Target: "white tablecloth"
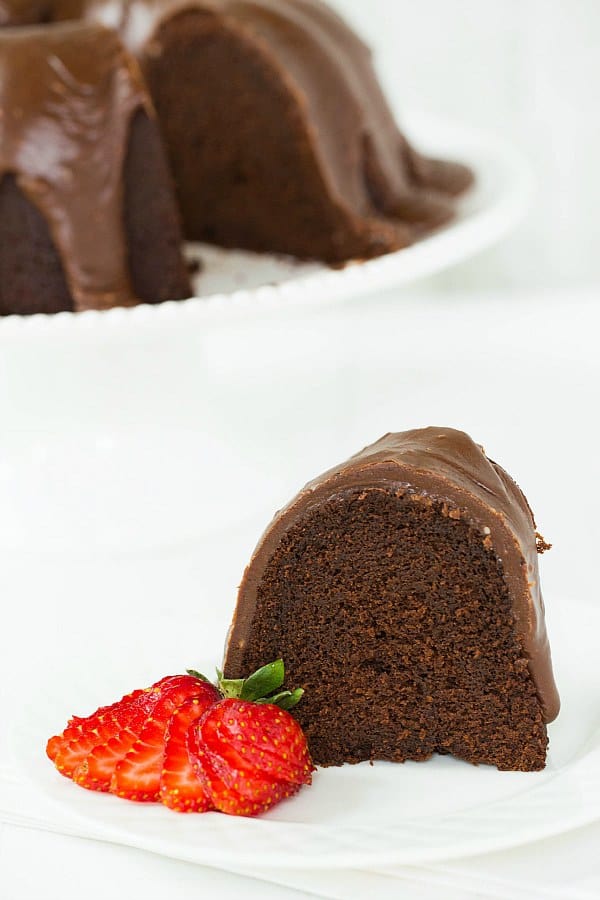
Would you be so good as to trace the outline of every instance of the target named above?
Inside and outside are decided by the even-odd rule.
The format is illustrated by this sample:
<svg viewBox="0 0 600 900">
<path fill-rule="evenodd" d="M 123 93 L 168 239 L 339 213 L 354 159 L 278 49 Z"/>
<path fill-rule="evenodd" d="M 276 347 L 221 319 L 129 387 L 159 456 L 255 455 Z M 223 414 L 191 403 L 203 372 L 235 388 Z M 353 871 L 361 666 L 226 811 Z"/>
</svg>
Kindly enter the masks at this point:
<svg viewBox="0 0 600 900">
<path fill-rule="evenodd" d="M 509 851 L 425 867 L 369 872 L 362 871 L 314 872 L 303 870 L 271 870 L 268 876 L 259 871 L 234 874 L 194 865 L 111 844 L 45 830 L 81 829 L 81 823 L 69 819 L 31 795 L 30 788 L 8 778 L 6 771 L 0 785 L 0 896 L 9 900 L 25 900 L 41 896 L 53 900 L 78 897 L 83 889 L 88 900 L 142 895 L 149 900 L 187 900 L 193 892 L 234 900 L 241 898 L 279 898 L 316 897 L 357 900 L 370 896 L 383 900 L 405 897 L 414 900 L 493 898 L 504 900 L 596 900 L 600 895 L 600 866 L 597 853 L 600 846 L 600 824 Z M 15 810 L 29 808 L 30 817 Z"/>
</svg>

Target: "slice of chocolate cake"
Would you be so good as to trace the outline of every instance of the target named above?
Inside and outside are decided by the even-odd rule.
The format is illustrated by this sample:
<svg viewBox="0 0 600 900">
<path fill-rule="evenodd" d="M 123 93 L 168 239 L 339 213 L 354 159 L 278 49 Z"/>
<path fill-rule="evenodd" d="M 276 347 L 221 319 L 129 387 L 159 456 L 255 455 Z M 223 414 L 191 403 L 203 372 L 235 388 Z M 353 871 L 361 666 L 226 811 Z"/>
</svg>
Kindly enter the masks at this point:
<svg viewBox="0 0 600 900">
<path fill-rule="evenodd" d="M 447 428 L 428 428 L 387 436 L 308 485 L 270 524 L 245 573 L 223 663 L 227 677 L 239 677 L 281 655 L 289 683 L 306 689 L 296 714 L 307 734 L 312 755 L 321 766 L 376 759 L 397 761 L 424 760 L 438 752 L 508 770 L 537 771 L 545 766 L 547 743 L 546 723 L 558 716 L 559 700 L 553 678 L 536 554 L 546 548 L 537 535 L 531 510 L 517 484 L 464 433 Z"/>
</svg>

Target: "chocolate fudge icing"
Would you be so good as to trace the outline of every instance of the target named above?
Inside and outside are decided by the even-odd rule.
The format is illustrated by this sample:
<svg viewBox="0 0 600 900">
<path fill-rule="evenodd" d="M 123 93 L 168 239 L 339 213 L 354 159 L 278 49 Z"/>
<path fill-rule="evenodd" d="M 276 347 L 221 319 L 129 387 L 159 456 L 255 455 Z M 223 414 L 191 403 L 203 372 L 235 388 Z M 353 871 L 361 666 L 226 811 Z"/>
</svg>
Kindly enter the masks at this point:
<svg viewBox="0 0 600 900">
<path fill-rule="evenodd" d="M 124 48 L 115 31 L 91 22 L 68 23 L 0 29 L 0 206 L 2 210 L 0 260 L 0 313 L 56 312 L 62 309 L 87 310 L 186 297 L 191 291 L 181 252 L 181 235 L 170 177 L 156 126 L 154 111 L 137 62 Z"/>
<path fill-rule="evenodd" d="M 247 568 L 240 588 L 237 605 L 226 647 L 224 669 L 228 678 L 244 675 L 245 651 L 251 637 L 259 587 L 267 566 L 287 532 L 323 504 L 355 488 L 364 491 L 381 489 L 407 491 L 426 499 L 440 501 L 451 508 L 450 517 L 465 519 L 480 535 L 485 547 L 493 552 L 500 562 L 512 605 L 517 635 L 526 656 L 545 722 L 550 722 L 558 715 L 560 703 L 553 676 L 538 569 L 535 523 L 526 499 L 512 478 L 464 433 L 452 429 L 431 427 L 398 434 L 390 434 L 308 484 L 292 502 L 277 514 L 261 540 Z"/>
<path fill-rule="evenodd" d="M 0 0 L 0 26 L 18 26 L 41 23 L 47 20 L 49 9 L 49 3 L 45 0 L 14 0 Z"/>
<path fill-rule="evenodd" d="M 13 173 L 22 192 L 45 217 L 60 256 L 76 310 L 100 309 L 137 303 L 128 274 L 122 203 L 123 170 L 131 118 L 139 107 L 151 115 L 151 106 L 137 66 L 124 50 L 115 32 L 90 23 L 74 23 L 58 26 L 6 30 L 0 33 L 0 107 L 4 114 L 0 122 L 0 176 Z"/>
<path fill-rule="evenodd" d="M 399 132 L 375 76 L 368 48 L 331 9 L 314 0 L 50 0 L 41 6 L 42 14 L 55 22 L 81 17 L 117 29 L 126 46 L 138 56 L 151 90 L 170 155 L 188 238 L 319 258 L 332 262 L 374 256 L 406 246 L 423 232 L 446 222 L 454 213 L 453 198 L 470 184 L 473 178 L 466 166 L 422 158 Z M 219 76 L 204 95 L 203 88 L 218 67 Z"/>
</svg>

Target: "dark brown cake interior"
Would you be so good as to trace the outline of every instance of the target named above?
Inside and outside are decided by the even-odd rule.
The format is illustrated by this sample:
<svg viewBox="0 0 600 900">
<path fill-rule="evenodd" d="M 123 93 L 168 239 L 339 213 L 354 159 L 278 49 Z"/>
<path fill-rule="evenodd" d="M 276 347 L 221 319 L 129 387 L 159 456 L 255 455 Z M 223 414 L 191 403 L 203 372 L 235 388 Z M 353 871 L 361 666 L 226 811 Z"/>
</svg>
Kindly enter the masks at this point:
<svg viewBox="0 0 600 900">
<path fill-rule="evenodd" d="M 156 124 L 150 120 L 143 110 L 138 110 L 132 121 L 124 172 L 124 221 L 130 276 L 134 295 L 142 302 L 155 303 L 170 299 L 183 299 L 191 294 L 188 275 L 180 252 L 181 230 L 172 195 L 171 178 Z M 19 188 L 13 175 L 9 173 L 0 182 L 0 315 L 46 313 L 73 310 L 74 304 L 60 257 L 52 240 L 46 220 Z M 90 241 L 94 237 L 90 228 Z"/>
<path fill-rule="evenodd" d="M 333 204 L 315 158 L 315 136 L 310 133 L 302 108 L 283 72 L 279 78 L 270 62 L 255 42 L 246 39 L 240 29 L 234 31 L 216 16 L 196 10 L 169 20 L 159 31 L 161 53 L 144 57 L 143 67 L 163 131 L 176 181 L 186 237 L 227 246 L 285 253 L 337 262 L 348 258 L 374 256 L 406 245 L 411 239 L 398 222 L 393 226 L 374 212 L 368 222 Z M 187 84 L 202 85 L 202 103 L 198 105 L 196 93 L 181 89 Z M 364 162 L 356 160 L 358 172 Z M 357 151 L 348 147 L 348 155 Z"/>
<path fill-rule="evenodd" d="M 484 535 L 470 523 L 462 511 L 441 500 L 435 502 L 404 489 L 344 489 L 313 509 L 289 528 L 269 561 L 259 584 L 253 626 L 244 654 L 244 669 L 249 671 L 280 655 L 285 659 L 288 685 L 305 687 L 306 693 L 295 713 L 305 729 L 315 761 L 323 766 L 370 759 L 423 760 L 435 753 L 450 754 L 474 763 L 492 764 L 501 769 L 536 770 L 544 768 L 547 738 L 540 702 L 516 633 L 513 612 L 501 564 Z"/>
<path fill-rule="evenodd" d="M 73 309 L 72 297 L 66 282 L 62 265 L 51 237 L 44 217 L 19 188 L 12 173 L 0 179 L 0 315 L 20 314 L 53 313 Z"/>
<path fill-rule="evenodd" d="M 134 293 L 141 302 L 152 303 L 182 299 L 191 296 L 192 291 L 186 266 L 181 253 L 182 233 L 179 217 L 174 203 L 172 179 L 156 122 L 151 120 L 143 110 L 138 110 L 132 121 L 124 174 L 125 186 L 124 221 L 128 250 L 129 269 Z"/>
</svg>

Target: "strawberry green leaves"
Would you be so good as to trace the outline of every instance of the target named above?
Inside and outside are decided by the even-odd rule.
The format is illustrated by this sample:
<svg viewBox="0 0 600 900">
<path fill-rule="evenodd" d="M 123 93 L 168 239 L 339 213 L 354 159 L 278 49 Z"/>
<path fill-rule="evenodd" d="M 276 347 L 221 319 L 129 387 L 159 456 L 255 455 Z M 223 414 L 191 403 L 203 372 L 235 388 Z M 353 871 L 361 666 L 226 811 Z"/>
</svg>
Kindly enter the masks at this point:
<svg viewBox="0 0 600 900">
<path fill-rule="evenodd" d="M 281 658 L 260 668 L 246 679 L 226 679 L 221 671 L 217 669 L 218 687 L 224 697 L 231 699 L 239 699 L 260 704 L 272 704 L 286 710 L 293 708 L 300 700 L 304 692 L 301 688 L 292 691 L 288 690 L 279 690 L 285 681 L 285 667 Z"/>
<path fill-rule="evenodd" d="M 217 687 L 224 699 L 239 699 L 260 704 L 271 704 L 287 711 L 296 706 L 304 694 L 304 690 L 300 688 L 293 690 L 281 689 L 285 679 L 285 667 L 282 659 L 278 659 L 262 667 L 245 679 L 227 679 L 221 670 L 217 668 Z M 209 681 L 205 676 L 193 669 L 186 669 L 187 673 L 204 681 Z"/>
</svg>

